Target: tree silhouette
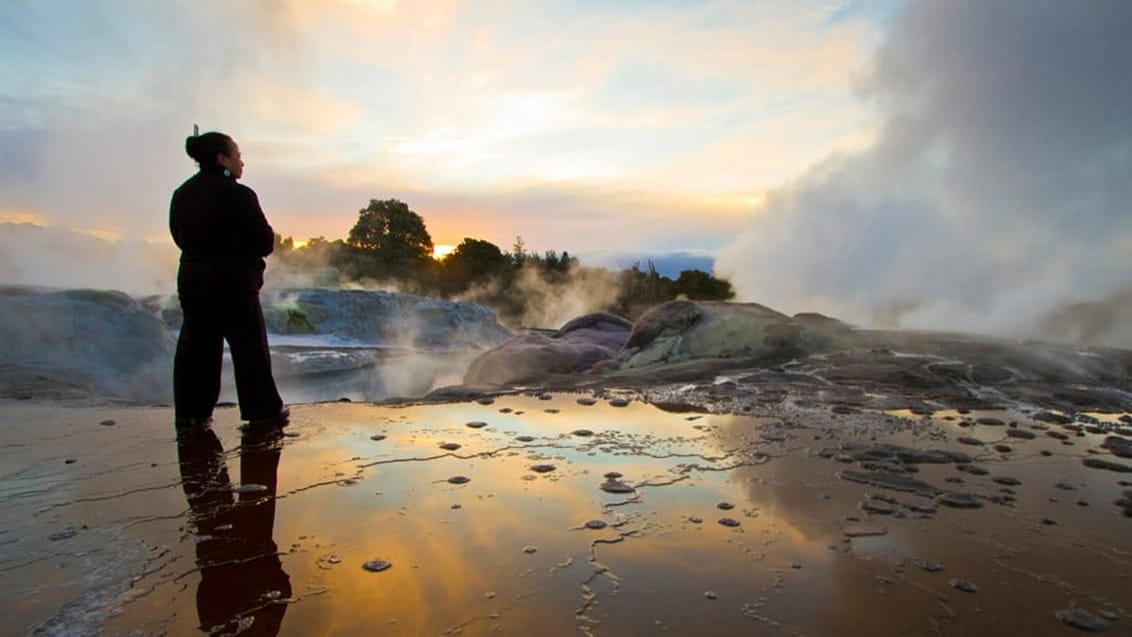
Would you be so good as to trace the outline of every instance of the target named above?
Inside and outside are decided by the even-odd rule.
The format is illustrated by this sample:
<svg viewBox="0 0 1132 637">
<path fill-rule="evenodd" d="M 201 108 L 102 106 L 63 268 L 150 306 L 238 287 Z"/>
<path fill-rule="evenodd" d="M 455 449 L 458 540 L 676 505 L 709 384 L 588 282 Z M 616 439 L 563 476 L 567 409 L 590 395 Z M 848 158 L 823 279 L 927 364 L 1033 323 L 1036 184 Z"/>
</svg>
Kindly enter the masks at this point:
<svg viewBox="0 0 1132 637">
<path fill-rule="evenodd" d="M 530 286 L 564 290 L 576 282 L 619 289 L 616 299 L 592 310 L 609 311 L 633 320 L 654 305 L 679 297 L 694 300 L 732 300 L 736 295 L 729 281 L 700 270 L 684 270 L 676 281 L 661 275 L 651 261 L 635 263 L 630 269 L 618 271 L 585 267 L 565 250 L 531 251 L 519 235 L 508 253 L 488 241 L 467 237 L 439 263 L 432 259 L 433 243 L 422 218 L 399 199 L 373 200 L 361 211 L 346 240 L 315 237 L 297 247 L 291 237 L 276 237 L 275 259 L 296 271 L 319 271 L 321 280 L 375 284 L 394 283 L 399 290 L 425 295 L 456 296 L 483 304 L 494 310 L 505 323 L 518 325 L 542 297 L 529 295 Z M 299 332 L 305 329 L 298 316 L 288 316 L 289 328 Z"/>
<path fill-rule="evenodd" d="M 358 220 L 349 232 L 347 243 L 360 253 L 360 263 L 362 271 L 375 278 L 411 276 L 428 270 L 433 249 L 433 243 L 422 218 L 404 203 L 396 199 L 380 200 L 371 199 L 368 206 L 360 211 Z"/>
<path fill-rule="evenodd" d="M 511 262 L 499 247 L 487 241 L 465 237 L 462 242 L 441 262 L 439 272 L 439 282 L 443 292 L 452 293 L 464 291 L 475 281 L 498 276 L 511 267 Z"/>
<path fill-rule="evenodd" d="M 730 300 L 736 295 L 729 281 L 717 278 L 706 272 L 699 270 L 683 270 L 674 284 L 674 291 L 676 295 L 683 295 L 692 300 Z"/>
</svg>

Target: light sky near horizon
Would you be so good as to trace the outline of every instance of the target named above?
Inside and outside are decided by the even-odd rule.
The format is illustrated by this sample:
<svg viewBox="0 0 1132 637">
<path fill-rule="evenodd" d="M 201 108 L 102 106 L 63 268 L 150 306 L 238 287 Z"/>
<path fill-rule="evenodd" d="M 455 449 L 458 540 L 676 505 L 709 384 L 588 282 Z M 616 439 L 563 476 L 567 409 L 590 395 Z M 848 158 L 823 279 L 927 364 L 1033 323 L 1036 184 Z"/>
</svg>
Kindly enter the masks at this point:
<svg viewBox="0 0 1132 637">
<path fill-rule="evenodd" d="M 116 286 L 142 252 L 167 245 L 168 193 L 195 168 L 181 149 L 193 123 L 231 133 L 240 143 L 248 167 L 243 181 L 256 190 L 276 231 L 291 237 L 343 238 L 369 199 L 400 198 L 423 217 L 435 243 L 453 244 L 469 236 L 509 249 L 517 235 L 533 250 L 664 252 L 681 250 L 713 255 L 717 274 L 731 278 L 740 296 L 785 312 L 820 311 L 857 324 L 961 330 L 1132 346 L 1132 40 L 1132 3 L 1125 0 L 825 0 L 406 2 L 391 0 L 260 1 L 18 0 L 0 3 L 0 221 L 44 225 L 37 237 L 0 225 L 0 280 Z M 85 254 L 63 238 L 71 230 L 117 240 Z M 170 266 L 149 266 L 147 289 L 167 289 Z M 115 275 L 99 273 L 101 263 L 115 263 Z"/>
<path fill-rule="evenodd" d="M 256 189 L 273 224 L 284 236 L 343 238 L 370 198 L 399 198 L 423 216 L 436 243 L 457 243 L 466 236 L 490 240 L 507 250 L 518 234 L 534 249 L 605 250 L 718 249 L 771 190 L 830 154 L 863 146 L 874 136 L 875 121 L 853 90 L 853 78 L 872 52 L 892 3 L 833 0 L 738 2 L 409 2 L 366 0 L 251 2 L 98 0 L 89 2 L 8 2 L 0 10 L 0 136 L 6 168 L 23 178 L 5 184 L 0 219 L 74 228 L 104 236 L 164 240 L 168 192 L 193 169 L 181 148 L 192 123 L 230 133 L 240 142 L 247 165 L 244 182 Z"/>
</svg>

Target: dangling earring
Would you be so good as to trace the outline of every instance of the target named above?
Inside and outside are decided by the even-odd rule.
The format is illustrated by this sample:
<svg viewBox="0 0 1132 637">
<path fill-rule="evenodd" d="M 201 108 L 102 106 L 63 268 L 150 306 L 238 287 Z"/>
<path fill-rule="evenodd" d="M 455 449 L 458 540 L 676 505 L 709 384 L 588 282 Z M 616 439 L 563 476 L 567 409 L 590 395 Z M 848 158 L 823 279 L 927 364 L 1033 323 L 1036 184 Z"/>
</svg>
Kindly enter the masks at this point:
<svg viewBox="0 0 1132 637">
<path fill-rule="evenodd" d="M 229 169 L 224 169 L 223 171 L 223 175 L 226 177 L 230 177 L 231 175 L 231 173 Z"/>
</svg>

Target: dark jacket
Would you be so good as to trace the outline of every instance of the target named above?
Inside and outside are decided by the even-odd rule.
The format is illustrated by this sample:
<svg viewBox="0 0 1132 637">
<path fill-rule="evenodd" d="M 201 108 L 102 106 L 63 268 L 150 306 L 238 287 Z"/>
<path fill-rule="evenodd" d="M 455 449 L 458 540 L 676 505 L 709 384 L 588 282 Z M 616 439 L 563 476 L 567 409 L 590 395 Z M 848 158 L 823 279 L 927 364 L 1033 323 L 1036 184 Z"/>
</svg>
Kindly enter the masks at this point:
<svg viewBox="0 0 1132 637">
<path fill-rule="evenodd" d="M 203 168 L 174 191 L 170 206 L 170 231 L 175 242 L 182 251 L 178 276 L 178 291 L 182 294 L 240 292 L 257 292 L 263 284 L 264 258 L 273 251 L 275 241 L 273 230 L 266 220 L 254 191 L 223 174 L 222 169 Z"/>
</svg>

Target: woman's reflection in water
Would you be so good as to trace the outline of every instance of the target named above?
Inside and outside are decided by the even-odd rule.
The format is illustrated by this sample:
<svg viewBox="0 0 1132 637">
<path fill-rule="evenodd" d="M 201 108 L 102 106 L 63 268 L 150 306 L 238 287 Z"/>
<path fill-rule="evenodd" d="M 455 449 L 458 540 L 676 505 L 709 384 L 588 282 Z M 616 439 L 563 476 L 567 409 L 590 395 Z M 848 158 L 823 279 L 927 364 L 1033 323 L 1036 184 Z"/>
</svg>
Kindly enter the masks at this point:
<svg viewBox="0 0 1132 637">
<path fill-rule="evenodd" d="M 277 470 L 282 448 L 282 431 L 277 427 L 246 427 L 242 436 L 240 450 L 240 489 L 234 489 L 229 479 L 223 449 L 215 433 L 208 427 L 178 431 L 178 451 L 183 488 L 190 508 L 190 518 L 195 527 L 196 559 L 201 575 L 197 593 L 197 607 L 201 630 L 214 634 L 277 635 L 292 592 L 289 577 L 282 568 L 277 546 L 272 538 L 276 504 Z"/>
</svg>

